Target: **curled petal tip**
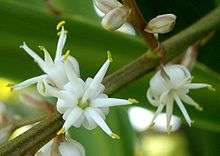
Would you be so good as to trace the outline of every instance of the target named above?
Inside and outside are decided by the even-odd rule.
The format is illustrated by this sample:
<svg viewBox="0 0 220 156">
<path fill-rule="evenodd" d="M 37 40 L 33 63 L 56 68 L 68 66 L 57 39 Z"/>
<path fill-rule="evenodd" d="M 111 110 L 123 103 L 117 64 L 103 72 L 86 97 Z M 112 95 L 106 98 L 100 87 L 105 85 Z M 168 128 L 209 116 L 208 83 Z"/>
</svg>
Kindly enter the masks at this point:
<svg viewBox="0 0 220 156">
<path fill-rule="evenodd" d="M 26 43 L 24 42 L 21 43 L 23 44 L 18 47 L 23 48 L 24 48 L 25 45 L 26 47 Z"/>
<path fill-rule="evenodd" d="M 65 23 L 65 21 L 61 21 L 56 25 L 56 29 L 59 30 L 60 30 L 61 26 L 62 28 Z"/>
<path fill-rule="evenodd" d="M 114 139 L 120 139 L 120 136 L 114 133 L 113 132 L 110 136 Z"/>
<path fill-rule="evenodd" d="M 135 104 L 139 103 L 139 101 L 133 98 L 129 98 L 128 100 L 131 104 Z"/>
<path fill-rule="evenodd" d="M 108 60 L 111 62 L 113 62 L 113 59 L 110 51 L 107 51 Z"/>
<path fill-rule="evenodd" d="M 207 88 L 212 91 L 216 91 L 216 89 L 211 85 L 210 84 Z"/>
<path fill-rule="evenodd" d="M 196 110 L 203 111 L 203 107 L 199 106 L 195 108 L 198 109 Z"/>
</svg>

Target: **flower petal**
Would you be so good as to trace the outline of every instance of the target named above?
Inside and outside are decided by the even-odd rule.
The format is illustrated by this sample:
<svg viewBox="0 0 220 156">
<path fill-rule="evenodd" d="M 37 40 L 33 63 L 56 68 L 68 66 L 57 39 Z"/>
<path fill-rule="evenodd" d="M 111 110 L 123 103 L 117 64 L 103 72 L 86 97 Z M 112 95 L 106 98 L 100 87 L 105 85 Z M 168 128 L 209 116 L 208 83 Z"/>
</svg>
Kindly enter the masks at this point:
<svg viewBox="0 0 220 156">
<path fill-rule="evenodd" d="M 100 115 L 94 110 L 93 109 L 89 109 L 87 110 L 92 119 L 96 122 L 97 126 L 98 124 L 100 128 L 106 133 L 110 136 L 112 136 L 112 134 L 113 134 L 111 130 Z"/>
<path fill-rule="evenodd" d="M 171 121 L 173 110 L 174 101 L 173 98 L 171 99 L 169 99 L 167 105 L 166 104 L 166 109 L 167 123 L 167 131 L 169 132 L 171 129 L 170 123 Z"/>
<path fill-rule="evenodd" d="M 44 60 L 40 57 L 32 50 L 27 46 L 25 42 L 22 43 L 24 44 L 19 47 L 23 49 L 39 64 L 39 65 L 42 69 L 44 72 L 45 64 Z"/>
<path fill-rule="evenodd" d="M 124 105 L 133 104 L 128 100 L 113 98 L 97 98 L 91 101 L 91 106 L 94 107 L 108 107 L 115 106 Z"/>
<path fill-rule="evenodd" d="M 61 32 L 58 42 L 57 47 L 56 54 L 54 62 L 56 63 L 61 60 L 62 56 L 62 52 L 66 41 L 67 36 L 65 31 L 63 26 Z"/>
<path fill-rule="evenodd" d="M 78 61 L 74 58 L 75 57 L 69 56 L 66 61 L 69 62 L 74 70 L 77 77 L 80 77 L 80 72 L 79 65 Z"/>
<path fill-rule="evenodd" d="M 13 90 L 19 90 L 27 87 L 38 82 L 39 81 L 47 77 L 47 75 L 43 74 L 45 75 L 42 75 L 32 78 L 26 80 L 20 83 L 13 86 L 12 87 Z"/>
<path fill-rule="evenodd" d="M 71 81 L 76 81 L 74 80 L 78 78 L 78 77 L 76 73 L 74 68 L 73 68 L 71 63 L 69 61 L 65 61 L 64 64 L 64 68 L 67 75 L 68 80 Z"/>
<path fill-rule="evenodd" d="M 174 95 L 174 98 L 176 102 L 184 116 L 184 117 L 189 125 L 190 127 L 192 122 L 182 102 L 179 97 L 180 96 Z"/>
<path fill-rule="evenodd" d="M 186 84 L 185 87 L 189 89 L 198 89 L 208 87 L 206 88 L 212 89 L 212 86 L 208 84 L 202 83 L 189 83 L 191 84 Z"/>
<path fill-rule="evenodd" d="M 63 126 L 63 127 L 65 130 L 66 131 L 79 119 L 83 112 L 83 110 L 78 107 L 75 107 L 71 112 L 67 118 Z"/>
<path fill-rule="evenodd" d="M 182 101 L 188 104 L 193 106 L 197 109 L 201 111 L 202 109 L 203 108 L 190 97 L 191 96 L 185 95 L 181 95 L 180 97 Z"/>
</svg>

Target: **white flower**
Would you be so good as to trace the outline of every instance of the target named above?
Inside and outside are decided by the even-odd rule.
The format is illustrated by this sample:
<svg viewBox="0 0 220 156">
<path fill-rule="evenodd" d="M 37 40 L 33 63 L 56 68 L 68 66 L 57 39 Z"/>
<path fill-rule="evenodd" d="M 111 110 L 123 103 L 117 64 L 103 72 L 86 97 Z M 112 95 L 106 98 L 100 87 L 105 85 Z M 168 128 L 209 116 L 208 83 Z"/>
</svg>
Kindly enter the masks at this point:
<svg viewBox="0 0 220 156">
<path fill-rule="evenodd" d="M 120 28 L 121 26 L 127 22 L 127 18 L 128 18 L 131 12 L 132 11 L 128 8 L 124 6 L 119 1 L 115 0 L 93 0 L 95 7 L 100 11 L 106 15 L 103 18 L 101 23 L 104 28 L 108 30 L 116 30 Z"/>
<path fill-rule="evenodd" d="M 71 56 L 69 56 L 69 53 L 62 55 L 62 53 L 66 39 L 67 36 L 63 26 L 62 27 L 62 28 L 58 42 L 54 62 L 52 59 L 50 55 L 47 50 L 43 47 L 39 46 L 44 53 L 44 60 L 40 57 L 33 51 L 24 43 L 20 47 L 26 51 L 38 64 L 45 74 L 26 80 L 25 81 L 20 83 L 13 86 L 12 87 L 13 90 L 19 90 L 29 86 L 33 84 L 38 83 L 37 86 L 39 92 L 42 93 L 43 91 L 42 85 L 39 82 L 42 80 L 55 86 L 58 88 L 62 89 L 64 85 L 68 82 L 67 76 L 64 69 L 64 60 L 66 60 L 66 64 L 71 68 L 72 68 L 76 77 L 79 77 L 80 75 L 79 69 L 79 65 L 75 58 Z"/>
<path fill-rule="evenodd" d="M 156 112 L 152 120 L 152 125 L 158 114 L 162 112 L 163 108 L 166 107 L 167 121 L 167 126 L 168 132 L 170 129 L 170 122 L 173 110 L 174 100 L 178 106 L 183 114 L 186 120 L 190 127 L 192 122 L 186 110 L 182 101 L 188 104 L 193 106 L 199 110 L 203 109 L 191 98 L 191 97 L 187 95 L 189 93 L 190 89 L 197 89 L 207 87 L 211 89 L 213 89 L 211 85 L 202 83 L 192 83 L 192 77 L 190 73 L 187 68 L 181 65 L 169 65 L 171 66 L 162 67 L 162 69 L 156 73 L 152 79 L 150 81 L 150 86 L 147 92 L 147 97 L 150 103 L 155 106 L 158 107 Z"/>
<path fill-rule="evenodd" d="M 173 30 L 174 27 L 176 22 L 176 16 L 172 14 L 163 14 L 165 15 L 160 15 L 156 17 L 149 21 L 146 27 L 145 26 L 145 31 L 151 33 L 158 34 L 158 33 L 162 34 L 167 33 Z"/>
<path fill-rule="evenodd" d="M 69 138 L 69 139 L 66 138 L 61 140 L 57 140 L 56 138 L 50 141 L 39 150 L 35 155 L 36 156 L 85 156 L 85 151 L 83 146 L 78 142 Z"/>
<path fill-rule="evenodd" d="M 68 78 L 70 82 L 65 85 L 63 90 L 60 91 L 53 87 L 45 84 L 45 90 L 46 94 L 51 95 L 58 98 L 57 105 L 57 110 L 63 114 L 63 118 L 65 121 L 64 126 L 63 126 L 66 132 L 71 126 L 78 127 L 83 126 L 87 129 L 91 130 L 97 127 L 97 125 L 101 127 L 103 131 L 113 138 L 118 138 L 117 134 L 114 134 L 105 122 L 106 116 L 109 111 L 109 107 L 114 106 L 124 105 L 131 104 L 137 102 L 133 99 L 125 100 L 124 99 L 110 98 L 105 94 L 103 93 L 105 88 L 103 84 L 101 83 L 106 73 L 111 61 L 110 52 L 109 57 L 100 69 L 93 79 L 88 77 L 85 82 L 81 79 L 76 77 L 72 69 L 72 68 L 65 67 Z"/>
</svg>

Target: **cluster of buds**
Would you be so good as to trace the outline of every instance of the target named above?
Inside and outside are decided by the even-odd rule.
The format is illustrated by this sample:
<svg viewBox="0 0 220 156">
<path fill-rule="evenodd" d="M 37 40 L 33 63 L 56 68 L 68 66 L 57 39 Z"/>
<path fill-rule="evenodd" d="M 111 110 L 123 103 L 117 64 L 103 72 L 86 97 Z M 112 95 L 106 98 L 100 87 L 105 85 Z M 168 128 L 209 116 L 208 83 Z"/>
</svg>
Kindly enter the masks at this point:
<svg viewBox="0 0 220 156">
<path fill-rule="evenodd" d="M 105 29 L 113 31 L 119 29 L 122 25 L 126 23 L 129 16 L 131 12 L 132 11 L 128 8 L 124 6 L 119 1 L 115 0 L 93 0 L 95 7 L 101 11 L 101 12 L 105 14 L 105 15 L 103 18 L 101 23 L 102 25 Z"/>
</svg>

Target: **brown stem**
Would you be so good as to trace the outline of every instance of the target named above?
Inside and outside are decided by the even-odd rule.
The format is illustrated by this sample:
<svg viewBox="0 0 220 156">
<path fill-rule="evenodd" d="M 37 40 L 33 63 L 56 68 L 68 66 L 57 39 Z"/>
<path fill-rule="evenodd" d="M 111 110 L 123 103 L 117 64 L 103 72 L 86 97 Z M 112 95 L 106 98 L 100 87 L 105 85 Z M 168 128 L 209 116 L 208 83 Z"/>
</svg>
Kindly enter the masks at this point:
<svg viewBox="0 0 220 156">
<path fill-rule="evenodd" d="M 136 0 L 122 0 L 124 6 L 130 8 L 131 10 L 131 14 L 128 20 L 129 20 L 129 22 L 140 34 L 147 43 L 152 51 L 157 49 L 159 45 L 157 40 L 152 33 L 148 33 L 144 31 L 146 24 L 147 24 L 144 18 L 135 1 Z"/>
</svg>

